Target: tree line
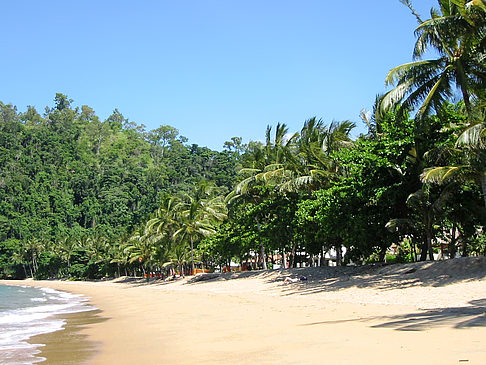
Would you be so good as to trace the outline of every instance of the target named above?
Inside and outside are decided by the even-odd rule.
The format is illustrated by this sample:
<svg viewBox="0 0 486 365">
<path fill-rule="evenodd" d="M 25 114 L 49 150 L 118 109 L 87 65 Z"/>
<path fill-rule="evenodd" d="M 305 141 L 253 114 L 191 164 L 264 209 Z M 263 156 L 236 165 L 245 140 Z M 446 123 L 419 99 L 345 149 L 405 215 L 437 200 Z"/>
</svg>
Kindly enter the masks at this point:
<svg viewBox="0 0 486 365">
<path fill-rule="evenodd" d="M 352 139 L 355 123 L 348 121 L 327 123 L 317 118 L 307 119 L 298 133 L 291 133 L 285 124 L 268 127 L 263 140 L 244 143 L 237 136 L 224 143 L 223 152 L 192 145 L 172 127 L 166 126 L 147 132 L 143 126 L 126 120 L 116 109 L 106 121 L 100 121 L 90 107 L 72 108 L 72 101 L 57 93 L 54 107 L 46 109 L 42 116 L 32 107 L 20 114 L 12 105 L 0 104 L 0 272 L 3 277 L 52 277 L 97 278 L 106 276 L 146 274 L 165 275 L 194 273 L 196 268 L 220 269 L 235 262 L 253 269 L 271 267 L 276 264 L 288 267 L 325 264 L 326 254 L 332 251 L 337 264 L 360 264 L 377 261 L 404 262 L 449 257 L 486 254 L 485 218 L 486 208 L 486 5 L 484 1 L 438 1 L 439 9 L 431 9 L 430 18 L 424 20 L 409 1 L 402 0 L 417 20 L 414 60 L 391 70 L 385 78 L 391 91 L 377 96 L 373 111 L 361 113 L 361 121 L 366 124 L 368 132 Z M 422 59 L 432 53 L 436 58 Z"/>
</svg>

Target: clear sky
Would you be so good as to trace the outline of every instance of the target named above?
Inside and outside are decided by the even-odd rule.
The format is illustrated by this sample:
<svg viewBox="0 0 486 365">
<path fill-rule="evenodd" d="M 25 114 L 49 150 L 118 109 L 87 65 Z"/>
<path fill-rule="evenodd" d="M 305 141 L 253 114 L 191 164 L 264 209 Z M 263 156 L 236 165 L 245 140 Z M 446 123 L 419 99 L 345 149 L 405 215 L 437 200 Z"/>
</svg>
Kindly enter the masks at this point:
<svg viewBox="0 0 486 365">
<path fill-rule="evenodd" d="M 352 120 L 359 124 L 358 133 L 365 130 L 358 117 L 361 109 L 371 109 L 376 94 L 384 91 L 384 79 L 389 69 L 411 60 L 416 20 L 398 0 L 349 1 L 303 0 L 142 0 L 138 1 L 114 0 L 6 0 L 1 3 L 0 42 L 0 101 L 17 105 L 20 111 L 25 111 L 27 105 L 33 105 L 42 113 L 45 106 L 52 106 L 55 92 L 62 92 L 74 100 L 74 106 L 90 105 L 103 120 L 107 118 L 115 108 L 132 121 L 145 124 L 151 130 L 165 123 L 174 126 L 193 143 L 218 149 L 233 136 L 242 136 L 245 142 L 262 139 L 267 124 L 286 123 L 292 132 L 299 130 L 306 119 L 316 115 L 326 121 Z M 415 6 L 425 18 L 436 0 L 415 0 Z"/>
</svg>

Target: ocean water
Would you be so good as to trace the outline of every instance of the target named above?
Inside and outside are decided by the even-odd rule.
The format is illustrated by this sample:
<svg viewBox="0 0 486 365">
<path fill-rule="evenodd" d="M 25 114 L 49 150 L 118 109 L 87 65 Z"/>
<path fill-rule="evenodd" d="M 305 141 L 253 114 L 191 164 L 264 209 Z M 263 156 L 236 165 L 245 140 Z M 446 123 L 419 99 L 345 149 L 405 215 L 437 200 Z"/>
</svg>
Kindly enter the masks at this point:
<svg viewBox="0 0 486 365">
<path fill-rule="evenodd" d="M 87 305 L 87 299 L 81 296 L 46 288 L 40 288 L 0 285 L 0 365 L 29 365 L 46 360 L 38 355 L 43 344 L 31 344 L 27 342 L 32 336 L 62 330 L 66 322 L 62 318 L 62 314 L 94 310 L 92 306 Z"/>
</svg>

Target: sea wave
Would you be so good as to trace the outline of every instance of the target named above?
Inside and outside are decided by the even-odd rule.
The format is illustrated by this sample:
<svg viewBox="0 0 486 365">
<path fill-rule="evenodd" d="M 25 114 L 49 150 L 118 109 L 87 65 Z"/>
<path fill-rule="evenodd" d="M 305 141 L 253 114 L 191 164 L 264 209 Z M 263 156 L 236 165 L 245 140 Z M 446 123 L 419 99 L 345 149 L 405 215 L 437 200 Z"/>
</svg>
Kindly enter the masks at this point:
<svg viewBox="0 0 486 365">
<path fill-rule="evenodd" d="M 48 300 L 45 298 L 31 298 L 30 300 L 33 302 L 45 302 Z"/>
<path fill-rule="evenodd" d="M 32 364 L 44 360 L 37 355 L 42 344 L 31 344 L 27 342 L 31 337 L 42 334 L 58 331 L 64 328 L 66 321 L 58 316 L 63 314 L 95 310 L 94 307 L 87 305 L 87 298 L 70 293 L 58 291 L 50 288 L 41 288 L 35 297 L 26 302 L 24 307 L 2 311 L 0 311 L 0 364 L 17 365 Z"/>
</svg>

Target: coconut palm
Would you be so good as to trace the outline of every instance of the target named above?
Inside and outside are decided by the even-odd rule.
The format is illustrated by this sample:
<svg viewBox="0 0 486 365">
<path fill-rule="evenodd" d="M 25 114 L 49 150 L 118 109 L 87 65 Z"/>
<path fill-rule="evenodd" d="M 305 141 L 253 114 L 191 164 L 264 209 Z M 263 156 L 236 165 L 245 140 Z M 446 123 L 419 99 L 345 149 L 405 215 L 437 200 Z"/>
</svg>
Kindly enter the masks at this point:
<svg viewBox="0 0 486 365">
<path fill-rule="evenodd" d="M 57 242 L 57 247 L 61 258 L 67 262 L 68 270 L 71 266 L 71 258 L 72 256 L 75 252 L 78 247 L 78 243 L 74 238 L 70 237 L 65 237 L 63 238 Z"/>
<path fill-rule="evenodd" d="M 179 211 L 178 215 L 180 228 L 173 234 L 173 237 L 182 241 L 188 241 L 190 244 L 191 260 L 191 273 L 194 273 L 195 266 L 194 259 L 194 245 L 197 240 L 202 237 L 207 237 L 215 232 L 215 227 L 225 219 L 227 214 L 226 207 L 223 198 L 219 196 L 213 197 L 215 187 L 202 180 L 195 188 L 192 195 L 184 194 L 184 200 L 179 206 Z"/>
<path fill-rule="evenodd" d="M 128 245 L 123 236 L 116 244 L 111 246 L 109 253 L 110 257 L 110 263 L 117 263 L 117 274 L 119 278 L 121 275 L 120 270 L 120 266 L 123 266 L 125 276 L 128 276 L 127 267 L 128 262 L 129 264 L 130 258 L 130 253 L 125 250 Z"/>
<path fill-rule="evenodd" d="M 247 174 L 247 177 L 242 180 L 227 197 L 227 201 L 231 203 L 235 199 L 242 198 L 254 204 L 259 204 L 269 195 L 284 194 L 290 191 L 310 191 L 322 188 L 331 180 L 333 175 L 337 172 L 338 166 L 332 156 L 335 151 L 351 143 L 349 134 L 355 124 L 347 121 L 338 123 L 334 122 L 329 126 L 324 126 L 323 121 L 311 117 L 305 124 L 300 134 L 296 133 L 289 138 L 284 138 L 288 133 L 287 126 L 278 123 L 273 140 L 271 136 L 271 128 L 267 126 L 266 139 L 266 144 L 255 149 L 251 155 L 253 158 L 251 168 L 242 169 L 239 174 Z M 267 268 L 265 256 L 265 248 L 262 240 L 260 247 L 263 269 Z M 254 219 L 258 230 L 267 218 Z M 271 188 L 269 189 L 261 189 L 262 185 Z"/>
<path fill-rule="evenodd" d="M 462 95 L 467 111 L 471 113 L 471 101 L 483 92 L 486 84 L 485 49 L 484 45 L 485 39 L 484 23 L 474 23 L 472 19 L 481 18 L 467 15 L 480 12 L 484 15 L 482 7 L 474 5 L 473 2 L 439 0 L 440 10 L 431 9 L 431 19 L 424 21 L 415 13 L 420 25 L 415 30 L 417 37 L 413 55 L 416 61 L 393 68 L 388 74 L 385 81 L 385 85 L 395 85 L 394 89 L 385 94 L 381 102 L 381 109 L 386 110 L 401 102 L 404 111 L 418 107 L 417 118 L 421 117 L 433 109 L 437 110 L 445 100 L 454 96 L 457 89 Z M 429 50 L 433 50 L 440 56 L 436 59 L 422 60 L 422 56 Z M 472 8 L 475 10 L 465 11 Z M 409 5 L 408 1 L 404 2 Z"/>
<path fill-rule="evenodd" d="M 455 147 L 450 149 L 448 153 L 454 157 L 456 163 L 446 166 L 433 167 L 425 169 L 421 177 L 424 182 L 431 182 L 444 183 L 450 181 L 474 181 L 480 185 L 482 192 L 485 206 L 486 208 L 486 122 L 481 121 L 472 124 L 461 133 L 456 142 Z"/>
<path fill-rule="evenodd" d="M 334 153 L 341 149 L 352 145 L 350 134 L 351 130 L 355 127 L 354 123 L 348 121 L 338 122 L 332 122 L 329 126 L 325 126 L 322 120 L 314 117 L 305 122 L 300 133 L 295 133 L 284 145 L 274 144 L 280 151 L 280 159 L 276 162 L 266 166 L 263 170 L 252 176 L 253 180 L 248 179 L 243 181 L 236 187 L 237 192 L 240 186 L 247 187 L 249 182 L 262 182 L 276 187 L 282 192 L 307 190 L 312 191 L 324 188 L 339 172 L 339 166 L 333 157 Z M 242 187 L 241 192 L 246 191 Z"/>
<path fill-rule="evenodd" d="M 323 121 L 314 117 L 306 121 L 300 133 L 296 134 L 291 141 L 293 146 L 293 153 L 288 154 L 287 162 L 285 168 L 291 174 L 281 175 L 284 180 L 279 186 L 281 191 L 292 191 L 301 190 L 304 188 L 311 191 L 321 189 L 327 186 L 331 180 L 339 174 L 339 165 L 332 155 L 342 149 L 352 145 L 350 133 L 355 126 L 351 121 L 333 122 L 328 126 L 323 125 Z"/>
<path fill-rule="evenodd" d="M 147 270 L 150 271 L 153 263 L 156 251 L 157 236 L 155 236 L 148 230 L 144 227 L 138 229 L 133 236 L 130 238 L 129 242 L 125 248 L 125 252 L 129 255 L 129 263 L 139 262 L 143 272 L 144 276 L 145 276 Z"/>
<path fill-rule="evenodd" d="M 108 253 L 110 247 L 110 243 L 106 237 L 97 233 L 93 236 L 88 238 L 86 242 L 87 246 L 85 247 L 86 251 L 92 261 L 97 264 L 103 262 Z"/>
<path fill-rule="evenodd" d="M 189 252 L 187 252 L 187 247 L 184 246 L 183 243 L 180 242 L 174 246 L 169 254 L 170 261 L 165 262 L 162 266 L 165 268 L 169 267 L 173 268 L 173 266 L 177 265 L 179 269 L 179 273 L 181 277 L 184 277 L 184 266 L 188 261 Z"/>
<path fill-rule="evenodd" d="M 272 127 L 267 126 L 265 144 L 249 144 L 250 151 L 246 155 L 245 167 L 240 170 L 239 175 L 244 177 L 227 196 L 226 201 L 230 203 L 237 199 L 242 198 L 254 204 L 260 203 L 264 197 L 259 187 L 266 186 L 275 187 L 291 178 L 292 172 L 284 167 L 290 158 L 291 151 L 289 147 L 291 141 L 293 137 L 289 138 L 288 129 L 285 124 L 278 123 L 275 129 L 275 132 L 272 138 Z M 260 247 L 263 269 L 267 268 L 265 256 L 265 248 L 262 241 Z M 259 230 L 262 223 L 257 219 L 254 220 Z"/>
<path fill-rule="evenodd" d="M 45 242 L 36 238 L 32 238 L 25 241 L 24 246 L 25 251 L 27 252 L 30 257 L 30 261 L 29 265 L 32 276 L 34 277 L 38 269 L 38 258 L 40 254 L 45 248 Z"/>
<path fill-rule="evenodd" d="M 11 260 L 14 264 L 21 265 L 22 265 L 26 279 L 28 276 L 25 263 L 28 259 L 26 256 L 27 253 L 24 247 L 22 245 L 18 247 L 17 247 L 13 254 L 12 255 Z M 31 276 L 33 276 L 32 269 L 31 271 Z"/>
<path fill-rule="evenodd" d="M 181 207 L 179 198 L 175 196 L 167 196 L 162 202 L 160 208 L 155 212 L 155 216 L 146 223 L 146 229 L 153 233 L 154 235 L 158 235 L 160 239 L 166 238 L 170 238 L 177 229 L 178 223 L 177 217 L 180 207 Z"/>
<path fill-rule="evenodd" d="M 300 190 L 304 188 L 308 190 L 316 190 L 324 187 L 338 171 L 338 165 L 332 157 L 333 153 L 344 147 L 351 145 L 350 131 L 356 126 L 351 121 L 333 122 L 328 126 L 324 125 L 323 121 L 314 117 L 306 121 L 300 133 L 296 133 L 287 138 L 289 129 L 283 124 L 278 124 L 275 130 L 275 137 L 271 139 L 271 127 L 267 127 L 265 145 L 256 145 L 251 151 L 251 167 L 247 167 L 240 170 L 238 174 L 246 176 L 237 185 L 229 197 L 229 201 L 239 196 L 249 194 L 253 186 L 262 184 L 277 187 L 281 192 Z"/>
<path fill-rule="evenodd" d="M 286 125 L 278 123 L 275 129 L 275 133 L 272 139 L 272 127 L 267 125 L 266 134 L 266 140 L 265 145 L 261 144 L 254 144 L 249 146 L 250 150 L 246 157 L 246 166 L 239 171 L 239 175 L 244 177 L 235 187 L 233 191 L 229 196 L 229 201 L 241 195 L 247 195 L 253 186 L 264 183 L 268 183 L 275 184 L 282 180 L 282 177 L 288 176 L 288 171 L 285 170 L 285 163 L 289 156 L 289 151 L 288 147 L 289 141 L 293 138 L 288 138 L 288 129 Z"/>
<path fill-rule="evenodd" d="M 410 236 L 414 236 L 413 231 L 422 239 L 421 255 L 420 260 L 425 261 L 428 254 L 429 260 L 434 261 L 432 242 L 435 236 L 435 226 L 442 217 L 444 208 L 447 201 L 451 196 L 453 192 L 453 186 L 449 185 L 438 194 L 434 196 L 431 191 L 430 187 L 426 186 L 409 195 L 406 202 L 407 207 L 411 210 L 412 214 L 409 218 L 392 219 L 385 225 L 390 231 L 403 230 Z"/>
</svg>

